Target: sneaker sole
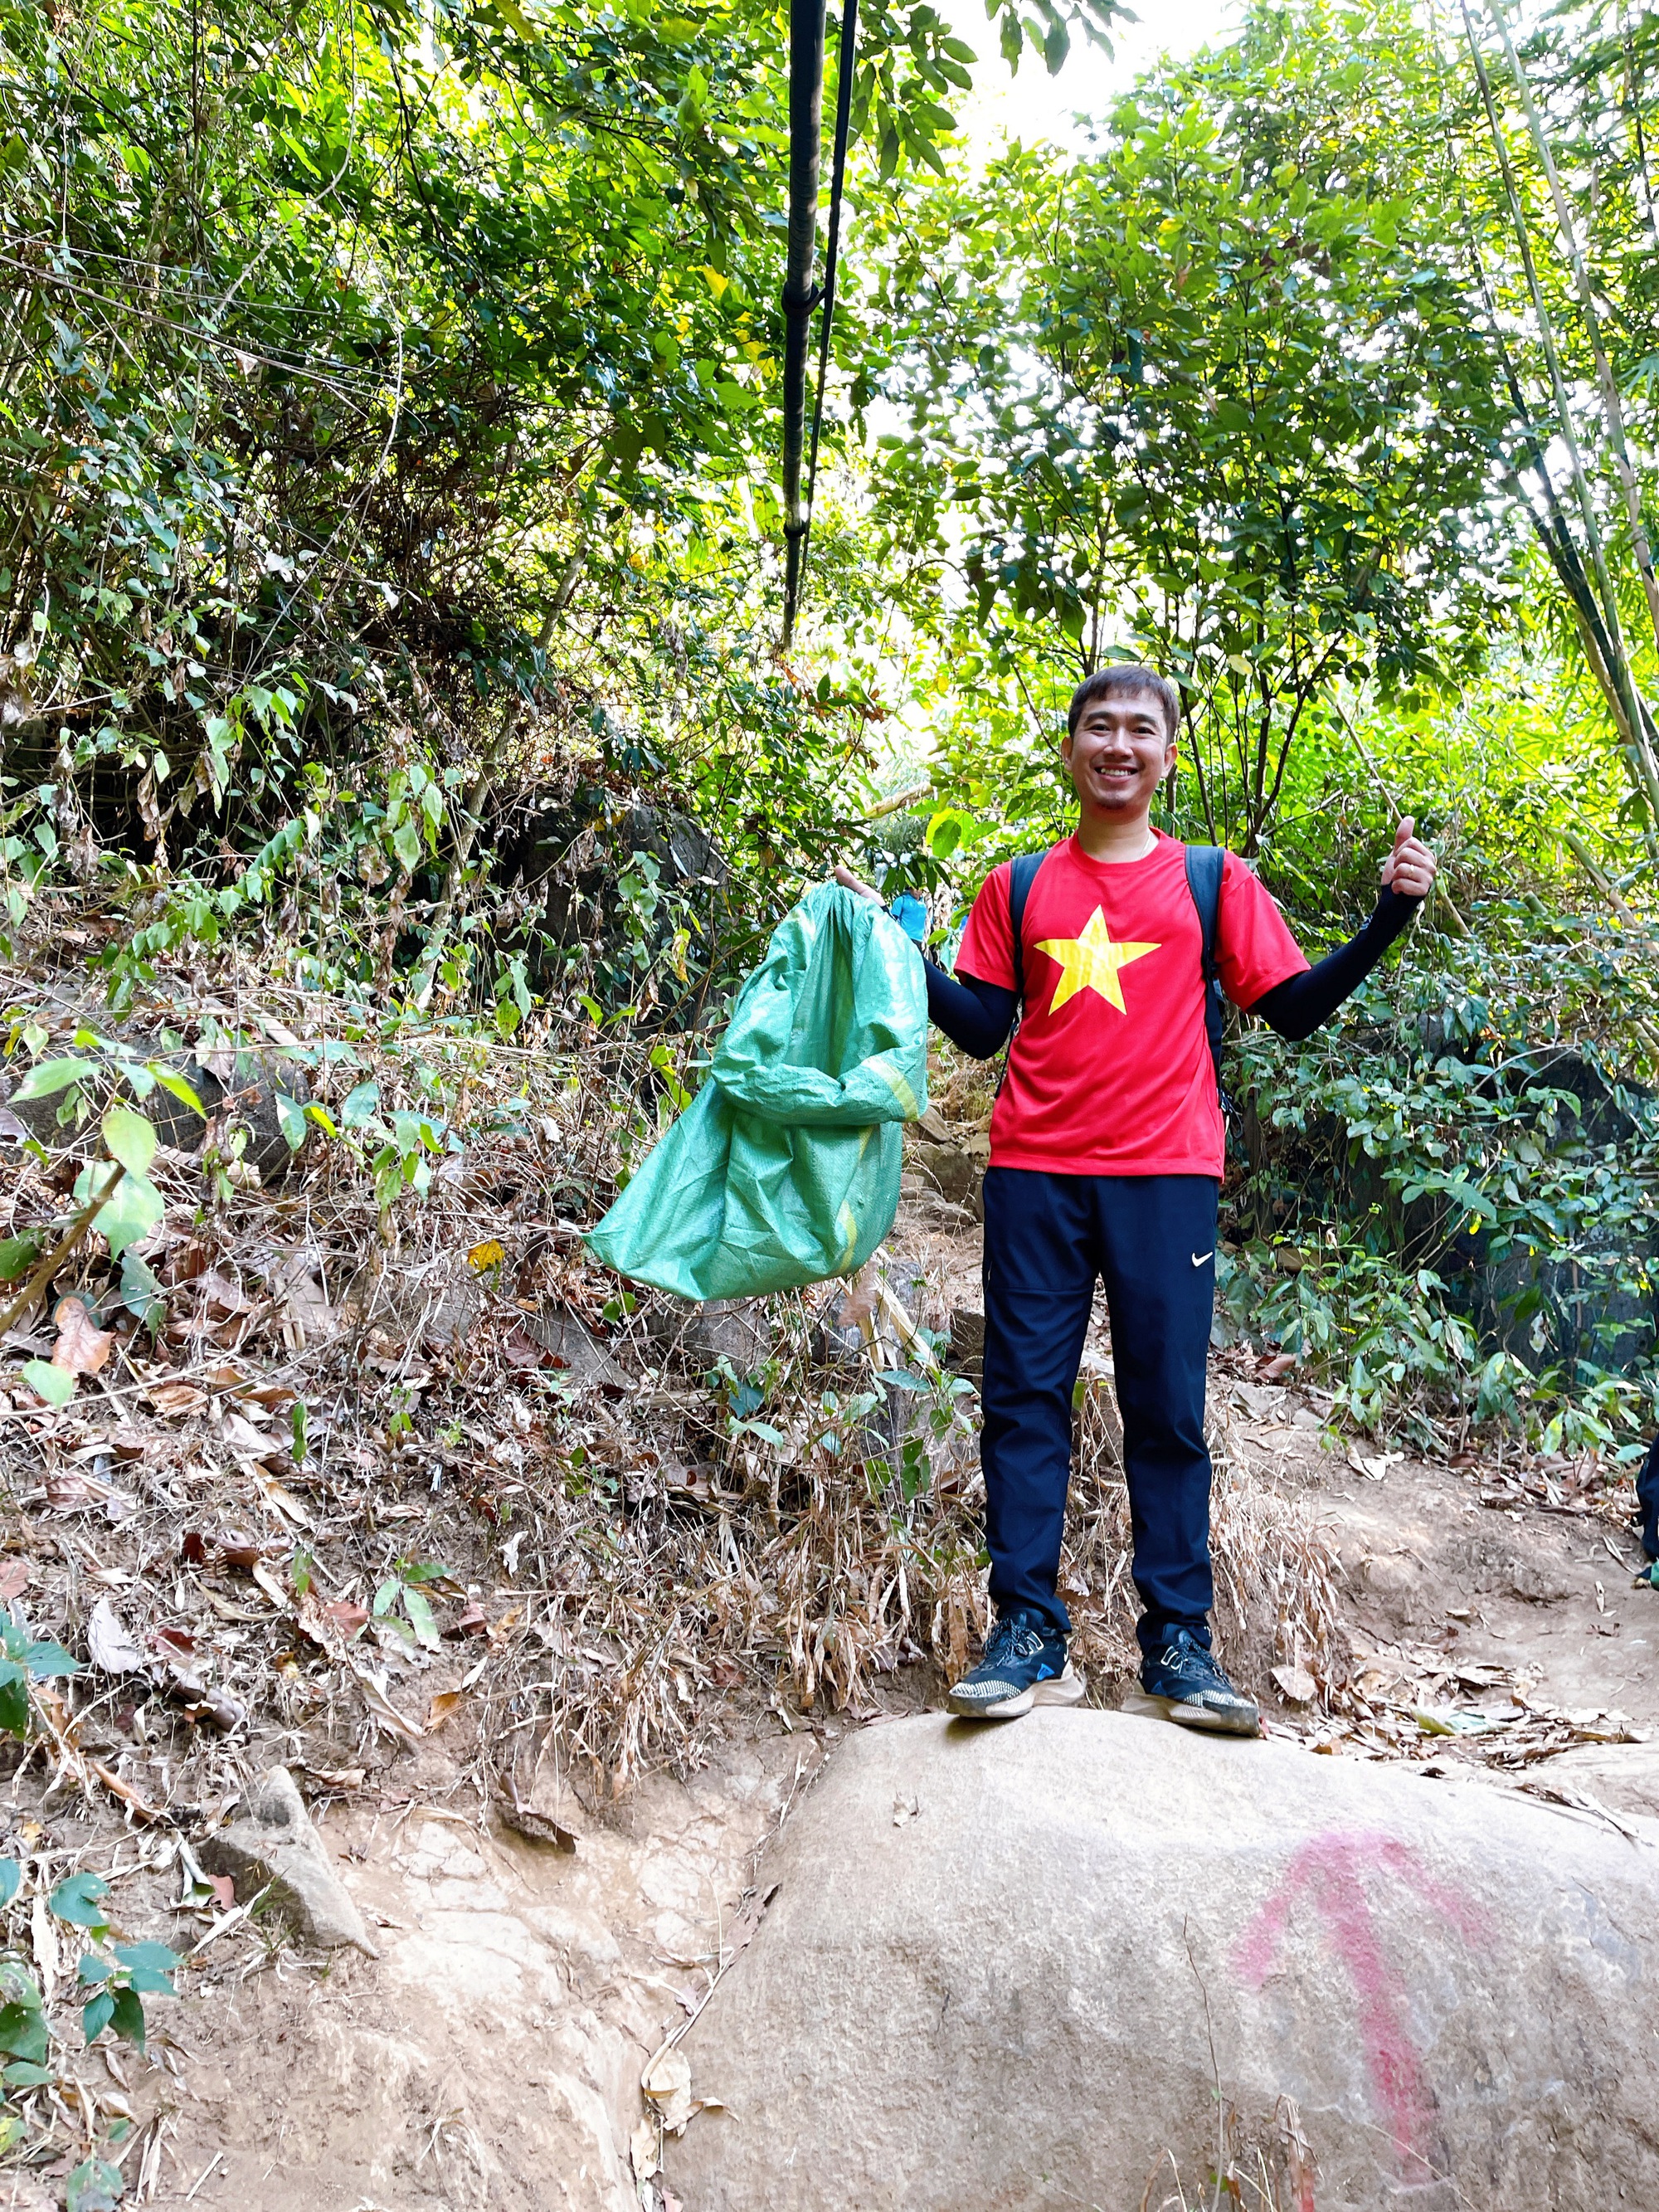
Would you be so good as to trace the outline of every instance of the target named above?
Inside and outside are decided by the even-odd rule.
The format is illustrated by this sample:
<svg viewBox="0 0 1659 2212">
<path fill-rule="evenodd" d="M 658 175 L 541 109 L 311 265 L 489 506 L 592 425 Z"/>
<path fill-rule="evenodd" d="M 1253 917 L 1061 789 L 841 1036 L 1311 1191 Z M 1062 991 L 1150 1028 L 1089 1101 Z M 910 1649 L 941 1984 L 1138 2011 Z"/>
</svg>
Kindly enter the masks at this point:
<svg viewBox="0 0 1659 2212">
<path fill-rule="evenodd" d="M 1259 1713 L 1234 1716 L 1222 1715 L 1199 1705 L 1153 1695 L 1140 1689 L 1133 1689 L 1126 1693 L 1121 1710 L 1127 1714 L 1168 1720 L 1185 1728 L 1244 1738 L 1259 1738 L 1261 1732 Z"/>
<path fill-rule="evenodd" d="M 1038 1705 L 1068 1707 L 1079 1704 L 1086 1694 L 1086 1679 L 1068 1667 L 1061 1676 L 1031 1686 L 1017 1695 L 993 1705 L 957 1703 L 954 1692 L 947 1698 L 947 1710 L 955 1717 L 973 1719 L 998 1720 L 1021 1717 Z"/>
</svg>

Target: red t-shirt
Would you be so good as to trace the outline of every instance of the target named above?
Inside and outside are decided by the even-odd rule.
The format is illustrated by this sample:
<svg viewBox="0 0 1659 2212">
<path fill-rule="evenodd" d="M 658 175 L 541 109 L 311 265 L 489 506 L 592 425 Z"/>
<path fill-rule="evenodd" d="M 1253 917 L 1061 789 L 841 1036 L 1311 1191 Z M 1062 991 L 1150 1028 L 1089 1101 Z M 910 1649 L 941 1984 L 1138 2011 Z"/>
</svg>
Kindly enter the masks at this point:
<svg viewBox="0 0 1659 2212">
<path fill-rule="evenodd" d="M 1224 1139 L 1204 1018 L 1200 922 L 1185 876 L 1184 845 L 1158 832 L 1156 848 L 1137 862 L 1106 863 L 1090 859 L 1074 836 L 1047 855 L 1031 886 L 1023 920 L 1025 1006 L 991 1122 L 991 1164 L 1064 1173 L 1103 1175 L 1222 1174 Z M 1308 965 L 1270 895 L 1243 862 L 1229 852 L 1224 861 L 1214 951 L 1225 994 L 1244 1007 Z M 1012 989 L 1008 866 L 995 868 L 976 896 L 957 958 L 957 971 Z"/>
</svg>

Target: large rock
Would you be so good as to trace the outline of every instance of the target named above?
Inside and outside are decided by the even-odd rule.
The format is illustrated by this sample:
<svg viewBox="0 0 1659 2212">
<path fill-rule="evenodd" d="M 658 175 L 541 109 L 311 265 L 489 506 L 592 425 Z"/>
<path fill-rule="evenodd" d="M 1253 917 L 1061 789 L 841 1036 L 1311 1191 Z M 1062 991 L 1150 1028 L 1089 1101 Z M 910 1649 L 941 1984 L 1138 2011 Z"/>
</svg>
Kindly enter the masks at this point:
<svg viewBox="0 0 1659 2212">
<path fill-rule="evenodd" d="M 380 1954 L 309 1818 L 295 1782 L 285 1767 L 275 1766 L 251 1784 L 235 1819 L 203 1839 L 198 1855 L 206 1872 L 230 1875 L 240 1902 L 267 1890 L 274 1905 L 292 1923 L 301 1936 L 323 1949 L 354 1947 L 372 1958 Z"/>
<path fill-rule="evenodd" d="M 1545 1810 L 1477 1781 L 1442 1781 L 1273 1743 L 1196 1739 L 1163 1722 L 1091 1711 L 1042 1711 L 1001 1730 L 923 1717 L 863 1730 L 839 1750 L 764 1869 L 781 1889 L 761 1929 L 686 2039 L 695 2096 L 721 2100 L 669 2152 L 668 2180 L 690 2212 L 1095 2207 L 1110 2212 L 1176 2201 L 1172 2156 L 1190 2204 L 1211 2203 L 1218 2124 L 1235 2153 L 1259 2148 L 1285 2204 L 1309 2212 L 1605 2212 L 1659 2203 L 1659 1826 L 1634 1843 L 1601 1823 Z"/>
</svg>

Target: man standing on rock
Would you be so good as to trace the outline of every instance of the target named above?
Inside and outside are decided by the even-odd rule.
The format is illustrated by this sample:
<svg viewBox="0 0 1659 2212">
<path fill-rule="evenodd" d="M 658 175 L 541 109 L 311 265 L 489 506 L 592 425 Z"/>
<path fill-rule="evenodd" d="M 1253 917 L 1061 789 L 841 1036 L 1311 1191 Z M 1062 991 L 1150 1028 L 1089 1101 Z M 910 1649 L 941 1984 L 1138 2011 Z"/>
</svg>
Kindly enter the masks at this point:
<svg viewBox="0 0 1659 2212">
<path fill-rule="evenodd" d="M 1203 1435 L 1224 1132 L 1206 1012 L 1205 933 L 1188 848 L 1151 826 L 1149 806 L 1176 762 L 1178 696 L 1152 669 L 1132 664 L 1097 671 L 1073 696 L 1062 751 L 1080 806 L 1078 830 L 1020 883 L 1008 863 L 994 870 L 975 900 L 951 978 L 928 962 L 929 1015 L 952 1042 L 980 1059 L 1000 1050 L 1021 1013 L 991 1121 L 991 1157 L 983 1187 L 985 1331 L 981 1442 L 994 1624 L 982 1661 L 950 1692 L 952 1712 L 996 1720 L 1082 1699 L 1085 1686 L 1066 1657 L 1070 1621 L 1056 1587 L 1071 1462 L 1073 1394 L 1098 1277 L 1106 1287 L 1133 1531 L 1143 1690 L 1175 1721 L 1227 1734 L 1256 1735 L 1258 1708 L 1231 1686 L 1211 1652 L 1210 1461 Z M 1407 817 L 1399 825 L 1374 914 L 1358 936 L 1310 969 L 1269 894 L 1242 860 L 1224 854 L 1213 904 L 1212 970 L 1228 997 L 1291 1038 L 1306 1037 L 1334 1012 L 1403 930 L 1434 880 L 1436 861 Z M 1024 890 L 1017 952 L 1010 915 Z M 842 868 L 848 887 L 878 896 Z"/>
</svg>

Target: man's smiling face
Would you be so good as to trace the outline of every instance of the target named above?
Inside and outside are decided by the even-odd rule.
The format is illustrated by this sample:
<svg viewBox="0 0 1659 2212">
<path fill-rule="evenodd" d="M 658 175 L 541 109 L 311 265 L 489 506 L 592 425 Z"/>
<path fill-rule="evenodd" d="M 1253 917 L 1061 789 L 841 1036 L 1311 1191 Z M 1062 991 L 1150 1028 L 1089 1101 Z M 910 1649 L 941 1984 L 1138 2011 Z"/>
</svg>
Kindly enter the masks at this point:
<svg viewBox="0 0 1659 2212">
<path fill-rule="evenodd" d="M 1062 740 L 1061 749 L 1084 811 L 1131 816 L 1146 811 L 1173 763 L 1176 750 L 1158 698 L 1148 691 L 1094 698 L 1086 704 L 1074 734 Z"/>
</svg>

